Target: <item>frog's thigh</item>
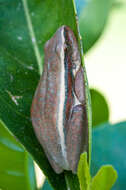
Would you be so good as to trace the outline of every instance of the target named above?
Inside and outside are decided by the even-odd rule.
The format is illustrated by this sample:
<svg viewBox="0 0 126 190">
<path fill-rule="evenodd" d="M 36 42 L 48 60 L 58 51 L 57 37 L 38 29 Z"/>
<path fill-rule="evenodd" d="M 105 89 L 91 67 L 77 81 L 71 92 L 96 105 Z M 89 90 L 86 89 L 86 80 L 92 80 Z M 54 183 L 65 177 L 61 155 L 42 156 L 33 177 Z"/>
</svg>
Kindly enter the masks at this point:
<svg viewBox="0 0 126 190">
<path fill-rule="evenodd" d="M 84 106 L 80 105 L 78 105 L 73 108 L 71 119 L 68 124 L 68 130 L 66 139 L 67 149 L 67 156 L 70 167 L 70 169 L 74 172 L 72 173 L 76 173 L 77 169 L 78 162 L 80 157 L 80 155 L 83 151 L 84 150 L 85 138 L 85 123 L 86 113 L 84 109 Z"/>
</svg>

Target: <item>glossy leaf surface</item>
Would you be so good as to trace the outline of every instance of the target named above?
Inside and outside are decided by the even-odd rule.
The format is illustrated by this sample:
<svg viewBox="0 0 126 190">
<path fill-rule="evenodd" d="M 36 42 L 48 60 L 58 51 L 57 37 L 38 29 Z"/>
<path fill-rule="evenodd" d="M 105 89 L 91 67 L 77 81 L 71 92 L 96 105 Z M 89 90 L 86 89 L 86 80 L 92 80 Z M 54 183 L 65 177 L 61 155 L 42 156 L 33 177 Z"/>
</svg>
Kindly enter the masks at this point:
<svg viewBox="0 0 126 190">
<path fill-rule="evenodd" d="M 36 190 L 36 183 L 34 167 L 33 161 L 31 157 L 24 149 L 16 139 L 10 134 L 6 128 L 6 127 L 2 121 L 0 119 L 0 188 L 4 190 L 20 190 L 24 189 L 31 190 Z"/>
<path fill-rule="evenodd" d="M 49 180 L 52 185 L 55 189 L 59 189 L 63 190 L 66 189 L 66 185 L 65 181 L 64 174 L 58 175 L 53 171 L 33 131 L 30 116 L 30 110 L 32 99 L 34 93 L 40 77 L 41 72 L 42 74 L 43 54 L 43 48 L 44 44 L 55 32 L 61 25 L 67 25 L 71 27 L 75 34 L 78 40 L 79 39 L 75 17 L 75 13 L 73 4 L 73 0 L 53 0 L 55 1 L 49 0 L 45 1 L 35 0 L 19 0 L 12 0 L 14 1 L 6 0 L 0 0 L 0 25 L 3 27 L 0 27 L 0 86 L 0 116 L 9 130 L 13 133 L 31 154 Z"/>
</svg>

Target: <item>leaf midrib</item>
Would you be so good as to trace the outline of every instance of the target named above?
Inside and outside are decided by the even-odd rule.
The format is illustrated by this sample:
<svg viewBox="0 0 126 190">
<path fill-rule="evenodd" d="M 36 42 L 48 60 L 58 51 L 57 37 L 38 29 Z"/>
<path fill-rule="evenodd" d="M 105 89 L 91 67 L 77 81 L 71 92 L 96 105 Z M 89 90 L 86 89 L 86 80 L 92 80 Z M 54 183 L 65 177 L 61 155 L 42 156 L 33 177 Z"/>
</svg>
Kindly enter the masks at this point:
<svg viewBox="0 0 126 190">
<path fill-rule="evenodd" d="M 41 55 L 39 51 L 38 44 L 37 46 L 37 41 L 33 27 L 29 12 L 28 7 L 27 0 L 22 0 L 23 6 L 24 6 L 24 10 L 28 26 L 29 32 L 33 46 L 35 55 L 37 61 L 39 73 L 41 76 L 42 70 L 42 66 L 41 62 L 42 60 Z M 34 39 L 34 44 L 32 40 L 32 39 Z"/>
</svg>

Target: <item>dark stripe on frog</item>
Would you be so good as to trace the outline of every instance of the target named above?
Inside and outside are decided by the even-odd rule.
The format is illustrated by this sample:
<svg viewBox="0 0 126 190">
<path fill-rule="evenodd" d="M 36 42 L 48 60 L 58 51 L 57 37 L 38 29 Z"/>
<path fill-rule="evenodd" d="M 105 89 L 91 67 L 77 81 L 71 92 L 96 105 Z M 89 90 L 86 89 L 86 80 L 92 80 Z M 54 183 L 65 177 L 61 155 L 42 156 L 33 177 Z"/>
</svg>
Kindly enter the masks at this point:
<svg viewBox="0 0 126 190">
<path fill-rule="evenodd" d="M 69 37 L 68 32 L 68 30 L 64 28 L 64 32 L 65 44 L 66 46 L 64 52 L 64 59 L 65 75 L 65 94 L 64 111 L 64 119 L 63 123 L 65 127 L 64 126 L 64 131 L 65 135 L 67 131 L 67 121 L 69 120 L 71 113 L 72 106 L 73 102 L 73 80 L 72 65 L 71 54 L 72 54 L 71 50 L 72 50 Z"/>
</svg>

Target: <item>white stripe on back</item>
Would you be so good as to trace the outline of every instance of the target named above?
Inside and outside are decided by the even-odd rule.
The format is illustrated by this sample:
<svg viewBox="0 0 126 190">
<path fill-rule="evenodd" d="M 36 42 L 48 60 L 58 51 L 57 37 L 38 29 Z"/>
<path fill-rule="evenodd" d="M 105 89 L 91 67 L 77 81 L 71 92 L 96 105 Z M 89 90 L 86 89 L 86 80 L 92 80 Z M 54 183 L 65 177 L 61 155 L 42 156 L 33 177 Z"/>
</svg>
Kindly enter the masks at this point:
<svg viewBox="0 0 126 190">
<path fill-rule="evenodd" d="M 60 56 L 61 62 L 61 70 L 59 84 L 60 82 L 59 87 L 60 85 L 59 94 L 59 105 L 57 122 L 57 126 L 60 138 L 61 150 L 62 148 L 62 154 L 64 158 L 64 163 L 66 168 L 64 169 L 68 169 L 69 167 L 69 165 L 67 159 L 66 147 L 65 143 L 64 128 L 63 121 L 64 123 L 64 112 L 65 96 L 65 72 L 64 57 L 65 59 L 64 50 L 65 39 L 64 36 L 64 28 L 62 28 L 61 33 L 61 42 L 62 44 Z"/>
</svg>

